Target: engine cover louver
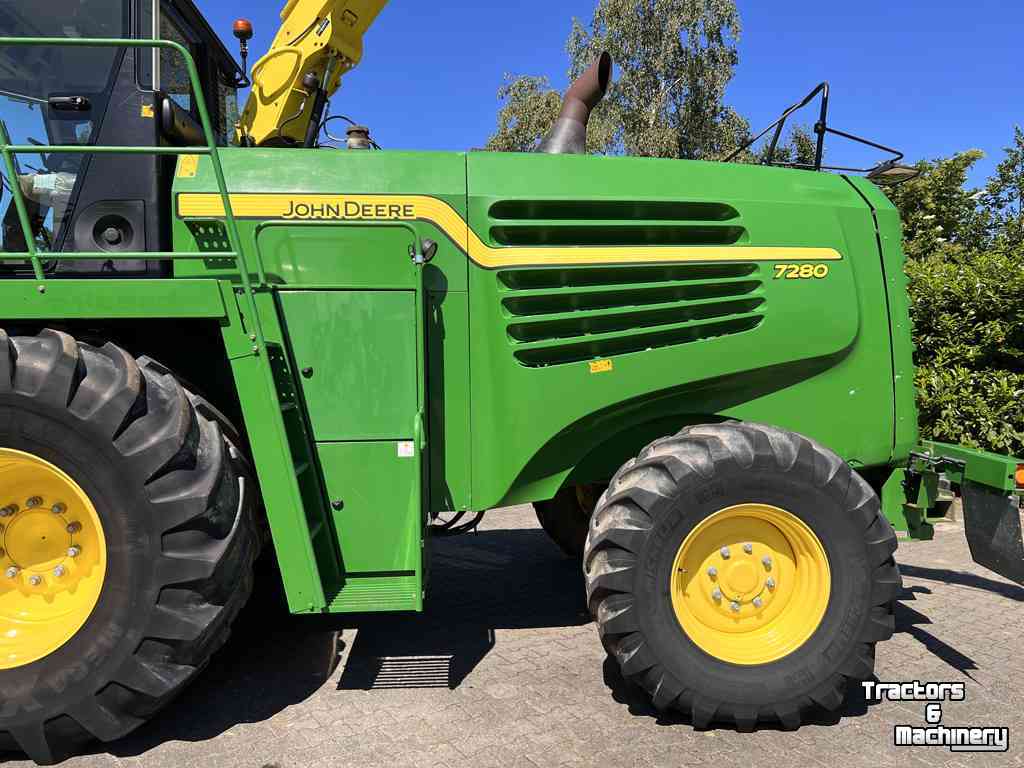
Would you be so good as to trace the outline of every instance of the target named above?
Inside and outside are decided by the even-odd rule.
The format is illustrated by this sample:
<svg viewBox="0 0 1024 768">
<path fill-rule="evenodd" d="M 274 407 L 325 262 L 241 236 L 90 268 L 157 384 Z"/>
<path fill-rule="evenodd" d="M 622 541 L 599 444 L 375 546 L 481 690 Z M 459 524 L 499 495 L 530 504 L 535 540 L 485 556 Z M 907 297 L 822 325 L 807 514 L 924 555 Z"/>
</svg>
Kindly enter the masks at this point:
<svg viewBox="0 0 1024 768">
<path fill-rule="evenodd" d="M 761 293 L 760 267 L 755 263 L 714 265 L 690 265 L 666 267 L 609 267 L 578 269 L 533 269 L 502 271 L 498 274 L 508 338 L 518 362 L 531 367 L 555 365 L 694 342 L 752 329 L 763 321 L 765 300 Z"/>
<path fill-rule="evenodd" d="M 502 312 L 515 358 L 526 367 L 544 367 L 690 343 L 749 330 L 763 322 L 765 308 L 759 264 L 740 263 L 514 269 L 497 272 Z M 499 201 L 490 207 L 490 237 L 496 244 L 514 246 L 602 246 L 731 245 L 746 242 L 748 236 L 737 211 L 726 204 L 648 201 L 513 201 Z"/>
<path fill-rule="evenodd" d="M 733 245 L 746 241 L 746 231 L 739 223 L 739 214 L 733 207 L 724 204 L 701 202 L 694 203 L 650 201 L 547 201 L 511 200 L 497 202 L 489 208 L 490 236 L 495 245 L 516 246 L 597 246 Z"/>
</svg>

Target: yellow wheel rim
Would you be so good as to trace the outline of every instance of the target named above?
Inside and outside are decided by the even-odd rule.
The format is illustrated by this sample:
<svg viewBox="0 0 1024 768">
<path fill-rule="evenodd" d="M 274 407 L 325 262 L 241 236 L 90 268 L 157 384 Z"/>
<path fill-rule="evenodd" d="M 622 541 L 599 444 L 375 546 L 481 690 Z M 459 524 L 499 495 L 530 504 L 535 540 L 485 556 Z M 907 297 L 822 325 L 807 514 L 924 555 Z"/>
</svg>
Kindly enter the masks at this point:
<svg viewBox="0 0 1024 768">
<path fill-rule="evenodd" d="M 830 591 L 830 567 L 820 540 L 804 522 L 786 510 L 765 504 L 749 503 L 724 508 L 702 521 L 683 541 L 675 558 L 670 586 L 673 609 L 686 635 L 705 652 L 722 661 L 745 665 L 765 664 L 784 657 L 801 647 L 819 626 L 827 608 Z"/>
<path fill-rule="evenodd" d="M 106 567 L 106 546 L 101 524 L 91 500 L 78 484 L 58 467 L 34 455 L 13 449 L 0 448 L 0 618 L 0 670 L 21 667 L 47 656 L 65 644 L 83 626 L 95 607 L 102 589 Z"/>
</svg>

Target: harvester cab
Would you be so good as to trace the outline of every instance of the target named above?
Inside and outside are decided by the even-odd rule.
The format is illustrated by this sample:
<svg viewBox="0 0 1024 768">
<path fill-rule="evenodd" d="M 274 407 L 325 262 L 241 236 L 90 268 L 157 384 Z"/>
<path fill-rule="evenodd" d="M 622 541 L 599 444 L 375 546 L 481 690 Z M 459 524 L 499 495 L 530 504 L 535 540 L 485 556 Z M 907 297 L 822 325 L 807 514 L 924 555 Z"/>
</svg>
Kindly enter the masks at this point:
<svg viewBox="0 0 1024 768">
<path fill-rule="evenodd" d="M 0 746 L 51 763 L 93 739 L 117 740 L 160 710 L 210 661 L 253 589 L 252 564 L 263 546 L 273 550 L 290 611 L 305 614 L 422 611 L 427 591 L 430 538 L 471 531 L 488 508 L 533 503 L 543 529 L 580 565 L 601 641 L 629 679 L 698 725 L 798 727 L 810 710 L 840 708 L 848 683 L 872 676 L 876 643 L 891 636 L 901 580 L 894 556 L 898 534 L 926 540 L 950 487 L 963 494 L 967 540 L 978 563 L 1024 584 L 1021 527 L 1024 460 L 919 440 L 899 216 L 877 184 L 907 176 L 898 152 L 829 127 L 825 84 L 781 116 L 763 164 L 585 156 L 588 116 L 614 78 L 610 59 L 602 55 L 567 93 L 560 116 L 533 153 L 378 151 L 368 129 L 352 124 L 343 150 L 322 139 L 334 124 L 328 101 L 363 55 L 363 37 L 385 0 L 287 0 L 270 49 L 252 64 L 250 98 L 238 115 L 235 94 L 250 81 L 189 0 L 8 0 L 0 4 L 0 151 L 4 181 L 0 309 Z M 788 117 L 820 97 L 815 161 L 778 168 L 774 150 Z M 873 168 L 825 171 L 825 135 L 861 141 L 888 156 Z M 254 37 L 242 20 L 231 29 L 244 62 Z"/>
<path fill-rule="evenodd" d="M 47 250 L 46 271 L 52 274 L 81 275 L 113 274 L 138 277 L 169 276 L 168 263 L 147 258 L 64 260 L 58 255 L 64 252 L 155 252 L 171 249 L 170 194 L 176 158 L 138 151 L 147 148 L 190 145 L 203 141 L 195 99 L 204 97 L 222 143 L 233 135 L 237 112 L 235 92 L 243 76 L 233 58 L 190 0 L 91 0 L 87 3 L 57 0 L 44 6 L 28 0 L 13 0 L 0 7 L 0 27 L 5 35 L 30 37 L 167 39 L 180 43 L 193 53 L 201 74 L 202 96 L 193 92 L 184 59 L 167 49 L 69 47 L 65 46 L 7 48 L 0 67 L 0 102 L 5 127 L 14 143 L 63 146 L 116 145 L 135 148 L 136 152 L 116 154 L 40 153 L 33 161 L 19 160 L 15 176 L 29 209 L 33 237 Z M 24 252 L 26 245 L 13 196 L 5 195 L 1 248 L 8 252 Z M 26 264 L 7 262 L 0 270 L 15 275 L 31 273 Z"/>
</svg>

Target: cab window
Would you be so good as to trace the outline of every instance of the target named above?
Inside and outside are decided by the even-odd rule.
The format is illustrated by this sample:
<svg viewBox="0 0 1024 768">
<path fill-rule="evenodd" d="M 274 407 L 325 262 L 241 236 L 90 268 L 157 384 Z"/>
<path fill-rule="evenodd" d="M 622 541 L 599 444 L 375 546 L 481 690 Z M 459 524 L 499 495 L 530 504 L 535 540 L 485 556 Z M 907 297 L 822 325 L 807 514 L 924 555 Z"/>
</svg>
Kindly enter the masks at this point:
<svg viewBox="0 0 1024 768">
<path fill-rule="evenodd" d="M 0 116 L 14 144 L 85 145 L 95 143 L 97 128 L 105 115 L 115 68 L 124 51 L 111 48 L 53 46 L 3 47 L 0 51 Z M 97 0 L 86 3 L 76 0 L 5 0 L 0 3 L 0 35 L 20 37 L 112 38 L 127 37 L 129 13 L 126 0 Z M 15 180 L 4 177 L 2 198 L 8 201 L 13 183 L 20 186 L 38 226 L 37 247 L 46 251 L 56 239 L 66 218 L 84 155 L 72 154 L 18 155 Z M 22 252 L 27 248 L 12 207 L 7 204 L 2 226 L 2 250 Z M 72 97 L 84 98 L 89 108 L 82 110 L 54 108 L 55 100 Z"/>
</svg>

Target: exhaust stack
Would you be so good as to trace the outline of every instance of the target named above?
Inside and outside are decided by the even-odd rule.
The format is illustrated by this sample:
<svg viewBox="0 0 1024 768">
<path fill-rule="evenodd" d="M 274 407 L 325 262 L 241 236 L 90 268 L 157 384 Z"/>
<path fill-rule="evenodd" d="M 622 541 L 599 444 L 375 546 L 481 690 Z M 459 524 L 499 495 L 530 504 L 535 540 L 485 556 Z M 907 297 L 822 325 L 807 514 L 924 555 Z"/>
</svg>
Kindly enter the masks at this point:
<svg viewBox="0 0 1024 768">
<path fill-rule="evenodd" d="M 612 60 L 608 52 L 602 52 L 590 67 L 570 86 L 565 95 L 561 111 L 553 127 L 538 148 L 538 152 L 553 154 L 584 154 L 586 150 L 587 127 L 592 110 L 599 103 L 606 93 L 610 80 L 612 68 Z"/>
</svg>

